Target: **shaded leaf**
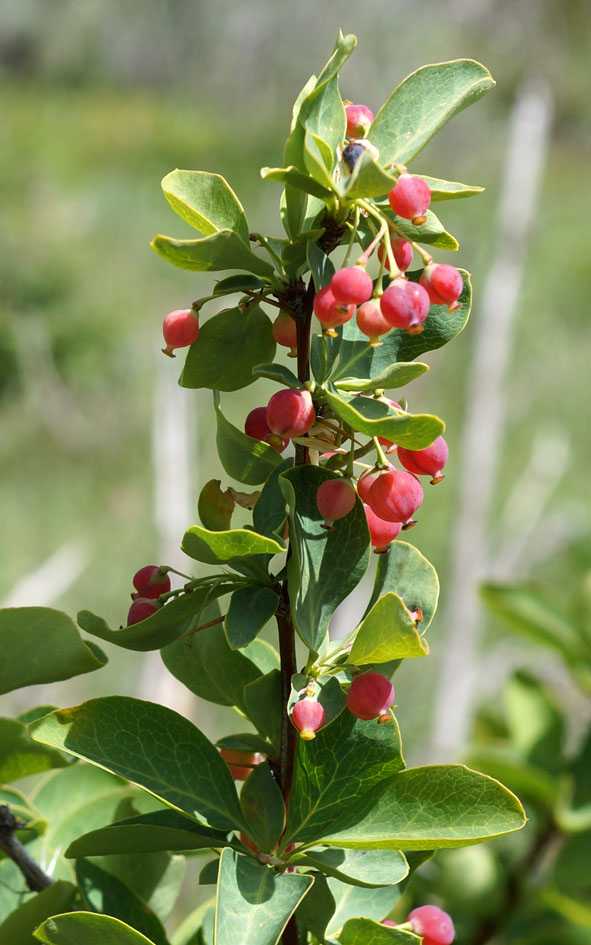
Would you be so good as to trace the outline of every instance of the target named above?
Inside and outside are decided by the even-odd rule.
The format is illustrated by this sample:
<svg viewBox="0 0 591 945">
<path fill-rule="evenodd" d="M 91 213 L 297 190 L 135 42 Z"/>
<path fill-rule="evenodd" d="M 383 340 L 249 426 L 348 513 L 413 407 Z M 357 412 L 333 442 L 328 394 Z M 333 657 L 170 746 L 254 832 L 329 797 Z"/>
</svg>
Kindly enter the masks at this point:
<svg viewBox="0 0 591 945">
<path fill-rule="evenodd" d="M 411 414 L 391 408 L 387 402 L 362 395 L 349 395 L 343 392 L 333 393 L 327 390 L 326 395 L 327 400 L 334 413 L 345 423 L 349 424 L 355 430 L 370 436 L 381 436 L 399 445 L 412 450 L 421 450 L 430 445 L 445 429 L 445 424 L 438 417 L 428 414 Z"/>
<path fill-rule="evenodd" d="M 243 484 L 256 485 L 265 481 L 271 472 L 279 466 L 283 461 L 280 455 L 273 447 L 266 443 L 248 436 L 234 426 L 224 417 L 219 406 L 219 396 L 214 392 L 214 403 L 217 424 L 216 443 L 218 454 L 223 467 L 227 474 Z"/>
<path fill-rule="evenodd" d="M 225 310 L 212 317 L 202 326 L 197 340 L 190 346 L 180 380 L 181 386 L 188 388 L 208 388 L 223 391 L 234 391 L 244 388 L 254 382 L 253 368 L 259 363 L 272 360 L 276 349 L 276 344 L 273 338 L 271 321 L 258 304 L 249 304 L 244 311 L 238 307 Z"/>
<path fill-rule="evenodd" d="M 11 913 L 0 925 L 0 942 L 4 945 L 30 945 L 33 941 L 33 933 L 40 923 L 55 913 L 68 908 L 76 893 L 76 886 L 61 879 L 30 898 Z"/>
<path fill-rule="evenodd" d="M 308 263 L 314 282 L 316 292 L 328 285 L 335 272 L 334 265 L 330 259 L 317 244 L 310 242 L 307 245 L 307 257 Z"/>
<path fill-rule="evenodd" d="M 71 912 L 61 915 L 55 915 L 38 928 L 35 933 L 35 937 L 45 945 L 113 945 L 156 945 L 142 934 L 131 928 L 126 924 L 118 919 L 109 916 L 97 915 L 87 912 Z"/>
<path fill-rule="evenodd" d="M 277 594 L 269 588 L 253 586 L 247 586 L 236 591 L 232 595 L 224 623 L 224 628 L 229 645 L 234 650 L 245 646 L 254 640 L 259 633 L 276 612 L 279 601 Z"/>
<path fill-rule="evenodd" d="M 6 718 L 0 718 L 0 783 L 4 783 L 17 780 L 26 776 L 55 768 L 67 766 L 69 762 L 61 753 L 38 744 L 30 738 L 27 727 L 23 722 Z"/>
<path fill-rule="evenodd" d="M 256 378 L 261 377 L 265 377 L 277 382 L 284 386 L 296 389 L 301 389 L 302 385 L 298 378 L 290 369 L 283 365 L 270 363 L 272 364 L 258 364 L 253 369 L 253 376 Z"/>
<path fill-rule="evenodd" d="M 326 881 L 336 901 L 336 909 L 327 926 L 326 935 L 332 937 L 352 918 L 362 915 L 377 922 L 389 913 L 400 897 L 399 887 L 393 886 L 368 889 L 357 886 L 347 885 L 332 877 Z M 415 940 L 412 945 L 418 945 L 419 940 Z"/>
<path fill-rule="evenodd" d="M 83 899 L 90 911 L 111 916 L 119 919 L 146 936 L 157 945 L 167 945 L 168 941 L 163 926 L 157 917 L 136 894 L 117 878 L 104 870 L 95 863 L 82 859 L 76 862 L 76 873 L 79 889 Z"/>
<path fill-rule="evenodd" d="M 85 833 L 74 840 L 65 851 L 65 856 L 70 858 L 104 856 L 112 854 L 129 853 L 147 853 L 163 851 L 185 851 L 213 847 L 220 847 L 227 844 L 226 834 L 195 822 L 175 810 L 167 809 L 128 818 Z"/>
<path fill-rule="evenodd" d="M 352 918 L 346 922 L 339 937 L 340 945 L 419 945 L 423 940 L 418 936 L 408 931 L 386 926 L 371 919 L 365 918 Z"/>
<path fill-rule="evenodd" d="M 364 616 L 366 616 L 382 595 L 392 592 L 399 596 L 411 613 L 419 608 L 424 616 L 418 625 L 421 635 L 428 629 L 437 608 L 439 593 L 439 580 L 434 567 L 414 545 L 398 540 L 392 544 L 388 553 L 379 556 L 377 566 L 373 591 Z"/>
<path fill-rule="evenodd" d="M 271 853 L 274 849 L 283 831 L 285 824 L 285 805 L 281 791 L 266 761 L 255 766 L 243 785 L 240 796 L 241 805 L 247 825 L 247 835 L 254 840 L 259 849 Z"/>
<path fill-rule="evenodd" d="M 286 458 L 269 474 L 253 512 L 253 525 L 258 533 L 274 539 L 284 540 L 287 515 L 287 504 L 280 485 L 279 477 L 282 472 L 293 466 L 293 458 Z"/>
<path fill-rule="evenodd" d="M 270 741 L 275 753 L 279 753 L 281 734 L 281 722 L 283 710 L 282 702 L 281 675 L 278 669 L 271 669 L 269 672 L 245 686 L 243 693 L 246 714 L 258 731 Z"/>
<path fill-rule="evenodd" d="M 228 492 L 221 491 L 221 480 L 212 479 L 204 485 L 200 493 L 198 501 L 198 513 L 203 526 L 209 530 L 225 530 L 229 529 L 235 505 L 233 499 L 229 497 Z"/>
<path fill-rule="evenodd" d="M 400 851 L 390 850 L 351 850 L 339 849 L 335 847 L 308 851 L 304 854 L 293 856 L 291 861 L 303 867 L 309 867 L 334 877 L 344 883 L 368 888 L 395 885 L 402 881 L 407 875 L 409 870 L 405 857 Z"/>
<path fill-rule="evenodd" d="M 336 390 L 365 391 L 372 391 L 378 389 L 388 390 L 398 388 L 406 385 L 429 370 L 429 365 L 419 362 L 395 362 L 372 378 L 344 378 L 335 383 Z"/>
</svg>

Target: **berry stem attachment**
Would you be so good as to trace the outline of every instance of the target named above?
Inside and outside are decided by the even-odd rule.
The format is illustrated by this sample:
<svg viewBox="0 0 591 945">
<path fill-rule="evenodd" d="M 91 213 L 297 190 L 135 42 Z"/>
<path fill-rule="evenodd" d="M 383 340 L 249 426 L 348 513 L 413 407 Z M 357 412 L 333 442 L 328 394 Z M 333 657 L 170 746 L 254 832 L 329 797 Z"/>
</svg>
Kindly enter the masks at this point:
<svg viewBox="0 0 591 945">
<path fill-rule="evenodd" d="M 341 268 L 347 267 L 354 243 L 357 232 L 359 222 L 360 212 L 359 207 L 355 205 L 355 214 L 353 223 L 349 225 L 351 230 L 351 234 L 347 250 Z"/>
<path fill-rule="evenodd" d="M 432 255 L 428 252 L 419 244 L 412 240 L 397 224 L 392 221 L 388 220 L 389 228 L 395 233 L 397 237 L 401 237 L 405 240 L 410 243 L 413 248 L 420 256 L 425 266 L 430 265 L 433 261 Z"/>
<path fill-rule="evenodd" d="M 401 275 L 401 273 L 394 256 L 389 235 L 389 229 L 392 225 L 390 221 L 386 218 L 368 201 L 361 199 L 358 202 L 368 214 L 378 221 L 380 225 L 380 229 L 385 225 L 385 231 L 383 235 L 389 267 L 390 278 L 393 279 Z"/>
<path fill-rule="evenodd" d="M 379 440 L 375 435 L 372 439 L 373 444 L 376 451 L 376 467 L 383 469 L 388 469 L 390 465 L 387 460 Z"/>
<path fill-rule="evenodd" d="M 361 256 L 357 259 L 356 264 L 357 265 L 365 266 L 376 247 L 385 235 L 388 229 L 386 221 L 382 220 L 380 228 L 377 234 Z M 359 212 L 357 207 L 356 210 Z"/>
</svg>

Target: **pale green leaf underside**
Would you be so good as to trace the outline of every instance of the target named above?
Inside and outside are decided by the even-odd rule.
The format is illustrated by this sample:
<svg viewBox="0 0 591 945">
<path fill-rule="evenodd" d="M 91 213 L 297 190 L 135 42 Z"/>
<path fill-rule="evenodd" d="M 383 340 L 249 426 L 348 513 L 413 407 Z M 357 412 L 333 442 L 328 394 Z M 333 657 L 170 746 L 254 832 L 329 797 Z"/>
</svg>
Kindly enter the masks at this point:
<svg viewBox="0 0 591 945">
<path fill-rule="evenodd" d="M 345 883 L 370 888 L 399 884 L 408 874 L 410 868 L 403 854 L 396 850 L 367 850 L 339 849 L 335 847 L 309 851 L 293 859 L 297 864 L 308 866 L 336 878 Z"/>
<path fill-rule="evenodd" d="M 153 945 L 153 942 L 120 920 L 109 916 L 96 914 L 88 912 L 75 912 L 53 916 L 35 931 L 35 937 L 45 945 L 94 945 Z"/>
<path fill-rule="evenodd" d="M 476 185 L 471 185 L 453 181 L 449 181 L 420 174 L 413 175 L 419 177 L 429 185 L 431 193 L 431 201 L 433 202 L 464 198 L 479 194 L 483 192 L 486 188 Z"/>
<path fill-rule="evenodd" d="M 371 436 L 381 436 L 399 445 L 412 450 L 421 450 L 430 445 L 445 429 L 445 424 L 437 416 L 426 414 L 411 414 L 396 411 L 383 401 L 361 396 L 348 397 L 345 393 L 337 395 L 327 391 L 326 396 L 331 407 L 339 418 L 359 432 Z"/>
<path fill-rule="evenodd" d="M 379 373 L 373 378 L 344 378 L 335 382 L 335 387 L 339 390 L 345 390 L 362 392 L 379 389 L 389 390 L 404 386 L 431 369 L 428 364 L 420 362 L 395 362 Z"/>
<path fill-rule="evenodd" d="M 165 196 L 171 206 L 180 217 L 204 235 L 210 235 L 224 229 L 234 230 L 247 246 L 249 241 L 249 230 L 243 207 L 226 180 L 220 175 L 202 171 L 176 169 L 164 177 L 161 184 Z"/>
<path fill-rule="evenodd" d="M 196 525 L 187 530 L 183 538 L 181 548 L 188 555 L 196 560 L 211 564 L 221 564 L 244 557 L 261 554 L 277 554 L 286 551 L 284 547 L 274 540 L 245 529 L 238 529 L 223 531 L 210 531 Z"/>
<path fill-rule="evenodd" d="M 420 657 L 428 654 L 429 650 L 427 643 L 421 637 L 411 614 L 399 596 L 390 591 L 380 598 L 374 605 L 359 627 L 347 662 L 360 666 L 371 663 L 382 663 L 404 658 Z"/>
<path fill-rule="evenodd" d="M 273 266 L 250 251 L 237 233 L 229 229 L 224 229 L 200 239 L 194 240 L 183 240 L 159 234 L 154 237 L 151 245 L 156 252 L 168 261 L 180 268 L 203 272 L 238 269 L 253 273 L 271 279 L 274 273 Z"/>
<path fill-rule="evenodd" d="M 65 857 L 72 858 L 133 853 L 145 853 L 163 851 L 180 851 L 213 847 L 222 847 L 228 843 L 223 832 L 213 830 L 195 822 L 174 810 L 162 810 L 119 821 L 86 833 L 74 840 L 65 851 Z"/>
</svg>

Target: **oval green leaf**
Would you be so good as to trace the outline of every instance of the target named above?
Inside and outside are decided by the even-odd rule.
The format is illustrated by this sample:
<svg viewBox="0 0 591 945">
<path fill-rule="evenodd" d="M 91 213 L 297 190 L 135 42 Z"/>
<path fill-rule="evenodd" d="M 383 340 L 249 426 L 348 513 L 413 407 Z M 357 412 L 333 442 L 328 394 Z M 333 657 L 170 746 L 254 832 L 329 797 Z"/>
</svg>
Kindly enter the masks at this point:
<svg viewBox="0 0 591 945">
<path fill-rule="evenodd" d="M 416 547 L 406 542 L 398 540 L 392 544 L 388 553 L 379 556 L 372 595 L 364 616 L 367 616 L 371 609 L 382 595 L 392 592 L 402 600 L 409 611 L 422 610 L 423 616 L 418 628 L 421 635 L 428 629 L 437 608 L 439 593 L 439 580 L 435 568 Z"/>
<path fill-rule="evenodd" d="M 35 937 L 45 945 L 114 945 L 154 945 L 156 944 L 117 918 L 85 912 L 71 912 L 61 915 L 55 915 L 44 923 L 34 933 Z"/>
<path fill-rule="evenodd" d="M 385 401 L 359 395 L 350 396 L 342 392 L 336 393 L 326 390 L 326 399 L 337 417 L 357 431 L 370 436 L 381 436 L 399 445 L 412 450 L 423 450 L 445 431 L 445 424 L 437 416 L 426 414 L 418 414 L 414 415 L 394 410 Z"/>
<path fill-rule="evenodd" d="M 224 832 L 214 830 L 194 821 L 174 810 L 161 810 L 150 813 L 128 818 L 88 832 L 74 840 L 67 848 L 64 855 L 69 858 L 104 856 L 115 854 L 148 853 L 164 851 L 172 852 L 225 846 L 228 842 Z"/>
<path fill-rule="evenodd" d="M 180 217 L 204 235 L 210 235 L 224 229 L 234 230 L 247 246 L 249 242 L 249 229 L 244 210 L 236 195 L 227 182 L 221 175 L 200 171 L 176 169 L 164 177 L 161 184 L 165 196 L 171 206 Z"/>
<path fill-rule="evenodd" d="M 219 531 L 211 531 L 196 525 L 188 529 L 183 538 L 181 548 L 188 555 L 196 560 L 211 564 L 224 564 L 238 559 L 260 554 L 268 554 L 273 555 L 284 552 L 285 548 L 276 541 L 246 529 L 239 529 Z"/>
<path fill-rule="evenodd" d="M 180 240 L 160 234 L 156 235 L 151 244 L 152 248 L 165 259 L 177 267 L 194 271 L 206 272 L 237 269 L 263 276 L 270 280 L 274 277 L 274 270 L 271 265 L 251 252 L 237 233 L 229 229 L 224 229 L 209 236 L 196 240 Z"/>
<path fill-rule="evenodd" d="M 428 654 L 429 650 L 428 645 L 421 638 L 415 622 L 406 606 L 397 594 L 390 592 L 379 598 L 362 622 L 358 629 L 347 661 L 354 665 L 361 666 L 373 663 L 382 663 L 404 658 L 420 657 Z"/>
<path fill-rule="evenodd" d="M 249 485 L 257 485 L 265 481 L 268 477 L 283 461 L 279 453 L 273 447 L 266 443 L 248 436 L 233 425 L 224 417 L 219 406 L 219 395 L 214 391 L 214 403 L 217 424 L 216 443 L 218 454 L 223 467 L 227 474 L 242 483 Z"/>
<path fill-rule="evenodd" d="M 190 346 L 180 380 L 181 386 L 192 389 L 205 388 L 227 391 L 235 391 L 248 386 L 254 382 L 253 367 L 265 361 L 271 361 L 277 347 L 273 338 L 271 321 L 257 303 L 249 304 L 245 310 L 237 307 L 223 311 L 211 318 L 203 325 L 196 341 Z"/>
<path fill-rule="evenodd" d="M 247 586 L 234 592 L 231 598 L 224 623 L 224 628 L 229 645 L 233 649 L 238 649 L 252 642 L 263 628 L 276 612 L 279 601 L 277 594 L 269 588 L 253 586 Z"/>
</svg>

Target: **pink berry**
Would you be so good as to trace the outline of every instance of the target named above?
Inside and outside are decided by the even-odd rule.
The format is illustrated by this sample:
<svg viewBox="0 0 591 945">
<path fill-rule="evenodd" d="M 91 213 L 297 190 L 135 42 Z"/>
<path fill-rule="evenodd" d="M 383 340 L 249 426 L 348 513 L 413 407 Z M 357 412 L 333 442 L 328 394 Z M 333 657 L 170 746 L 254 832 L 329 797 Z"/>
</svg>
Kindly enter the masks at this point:
<svg viewBox="0 0 591 945">
<path fill-rule="evenodd" d="M 353 484 L 347 479 L 329 479 L 321 484 L 317 490 L 316 499 L 318 509 L 325 520 L 323 527 L 327 529 L 332 529 L 332 522 L 342 518 L 349 514 L 355 506 L 356 494 Z"/>
<path fill-rule="evenodd" d="M 390 326 L 406 330 L 411 334 L 421 333 L 422 329 L 422 324 L 427 316 L 430 306 L 429 295 L 423 286 L 400 277 L 393 280 L 383 294 L 380 301 L 380 307 L 385 319 Z"/>
<path fill-rule="evenodd" d="M 393 920 L 389 920 L 385 919 L 387 920 L 382 920 L 380 924 L 390 927 L 397 927 L 397 922 L 396 924 Z"/>
<path fill-rule="evenodd" d="M 270 429 L 267 422 L 267 407 L 262 407 L 254 408 L 246 417 L 244 429 L 246 434 L 251 437 L 266 442 L 280 453 L 287 447 L 289 440 L 274 434 Z"/>
<path fill-rule="evenodd" d="M 323 706 L 314 699 L 307 697 L 294 704 L 292 711 L 291 717 L 294 724 L 300 732 L 300 737 L 305 740 L 311 740 L 315 738 L 315 733 L 322 725 L 324 720 L 325 714 Z"/>
<path fill-rule="evenodd" d="M 192 308 L 187 310 L 175 310 L 169 313 L 165 318 L 163 324 L 163 334 L 166 344 L 166 348 L 161 350 L 170 357 L 176 357 L 173 353 L 174 349 L 190 345 L 197 340 L 199 333 L 198 316 Z"/>
<path fill-rule="evenodd" d="M 411 925 L 414 932 L 423 938 L 423 945 L 451 945 L 455 937 L 455 931 L 452 919 L 446 912 L 434 905 L 425 905 L 412 910 L 406 919 Z"/>
<path fill-rule="evenodd" d="M 375 347 L 381 345 L 380 336 L 385 334 L 390 331 L 391 326 L 384 318 L 378 303 L 374 301 L 367 301 L 360 306 L 357 312 L 357 324 L 360 331 L 368 336 L 370 346 Z"/>
<path fill-rule="evenodd" d="M 423 490 L 421 484 L 415 476 L 404 470 L 394 469 L 383 474 L 374 482 L 369 491 L 367 503 L 378 517 L 387 521 L 404 523 L 408 527 L 413 524 L 412 515 L 419 507 L 423 500 Z"/>
<path fill-rule="evenodd" d="M 392 249 L 395 261 L 400 271 L 404 272 L 408 269 L 413 257 L 413 249 L 411 244 L 401 236 L 392 241 Z M 381 263 L 385 256 L 385 265 L 386 269 L 390 270 L 390 266 L 387 254 L 383 245 L 380 245 L 378 249 L 378 258 Z"/>
<path fill-rule="evenodd" d="M 143 597 L 138 597 L 133 602 L 129 610 L 127 620 L 127 626 L 130 626 L 146 619 L 154 614 L 162 605 L 158 600 L 150 599 Z"/>
<path fill-rule="evenodd" d="M 336 336 L 335 328 L 350 320 L 355 311 L 355 305 L 343 305 L 337 302 L 335 298 L 330 285 L 319 290 L 314 299 L 313 309 L 318 319 L 324 327 L 326 334 Z"/>
<path fill-rule="evenodd" d="M 388 711 L 394 702 L 395 694 L 393 685 L 384 675 L 374 672 L 368 672 L 354 678 L 347 694 L 346 705 L 353 715 L 364 720 L 371 720 L 377 718 L 381 721 L 389 721 L 390 717 Z"/>
<path fill-rule="evenodd" d="M 133 585 L 138 593 L 136 597 L 141 596 L 144 598 L 155 598 L 164 593 L 170 592 L 171 584 L 170 579 L 167 573 L 163 573 L 158 566 L 146 566 L 137 571 L 133 578 Z"/>
<path fill-rule="evenodd" d="M 411 220 L 413 224 L 417 226 L 425 222 L 425 213 L 431 202 L 431 193 L 428 184 L 420 178 L 403 173 L 392 190 L 388 193 L 388 198 L 393 211 L 399 216 Z"/>
<path fill-rule="evenodd" d="M 351 138 L 364 137 L 372 124 L 374 119 L 374 114 L 367 106 L 350 104 L 345 106 L 345 111 L 347 123 L 346 132 L 346 136 Z"/>
<path fill-rule="evenodd" d="M 366 503 L 370 488 L 379 476 L 385 470 L 374 468 L 365 470 L 359 477 L 357 483 L 357 490 L 359 497 L 363 503 Z M 393 466 L 389 465 L 387 469 L 393 469 Z"/>
<path fill-rule="evenodd" d="M 369 300 L 373 290 L 373 281 L 363 266 L 350 266 L 337 271 L 332 277 L 330 283 L 330 288 L 338 305 L 358 305 Z"/>
<path fill-rule="evenodd" d="M 446 264 L 430 264 L 424 269 L 419 282 L 426 290 L 432 303 L 439 305 L 448 305 L 450 311 L 457 309 L 460 305 L 456 302 L 463 290 L 463 280 L 460 272 L 453 266 Z"/>
<path fill-rule="evenodd" d="M 298 389 L 284 388 L 271 397 L 267 406 L 267 424 L 272 432 L 286 438 L 300 437 L 309 431 L 315 421 L 315 412 L 311 394 L 307 389 Z"/>
<path fill-rule="evenodd" d="M 252 771 L 253 767 L 261 762 L 262 758 L 261 754 L 257 752 L 254 753 L 242 750 L 234 750 L 221 748 L 221 754 L 229 768 L 234 780 L 244 781 Z"/>
<path fill-rule="evenodd" d="M 447 444 L 444 437 L 440 436 L 428 447 L 419 451 L 413 451 L 398 447 L 398 458 L 406 470 L 416 475 L 431 475 L 431 485 L 440 482 L 444 477 L 442 470 L 447 461 L 449 452 Z"/>
<path fill-rule="evenodd" d="M 384 553 L 388 551 L 390 543 L 398 537 L 402 527 L 402 523 L 396 522 L 390 522 L 380 518 L 375 514 L 369 505 L 364 504 L 364 509 L 370 533 L 371 544 L 374 546 L 375 553 Z"/>
<path fill-rule="evenodd" d="M 290 348 L 289 356 L 293 357 L 297 357 L 297 332 L 295 320 L 285 312 L 280 311 L 272 325 L 272 332 L 274 340 L 281 345 Z"/>
</svg>

